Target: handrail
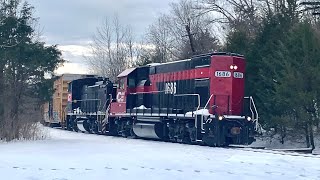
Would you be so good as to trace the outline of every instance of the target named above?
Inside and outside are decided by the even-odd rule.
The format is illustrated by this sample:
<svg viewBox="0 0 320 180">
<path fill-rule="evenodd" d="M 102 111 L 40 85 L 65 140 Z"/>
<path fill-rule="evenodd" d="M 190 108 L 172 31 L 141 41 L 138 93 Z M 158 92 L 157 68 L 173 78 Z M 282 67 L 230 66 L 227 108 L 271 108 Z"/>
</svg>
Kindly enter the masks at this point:
<svg viewBox="0 0 320 180">
<path fill-rule="evenodd" d="M 108 123 L 109 117 L 109 111 L 111 107 L 112 97 L 111 93 L 109 98 L 110 100 L 110 104 L 109 102 L 107 109 L 106 107 L 106 112 L 105 117 L 102 121 L 102 131 L 101 129 L 102 133 L 105 133 L 106 131 L 106 124 Z"/>
<path fill-rule="evenodd" d="M 147 94 L 154 93 L 167 92 L 165 91 L 149 91 L 145 92 L 141 92 L 130 93 L 128 93 L 133 95 L 138 94 Z"/>
<path fill-rule="evenodd" d="M 201 103 L 200 102 L 200 94 L 174 94 L 174 96 L 197 96 L 198 98 L 198 105 L 196 111 L 198 111 L 200 107 Z M 197 116 L 195 116 L 195 126 L 197 129 Z M 193 115 L 193 110 L 192 113 L 192 118 L 194 114 Z"/>
<path fill-rule="evenodd" d="M 104 108 L 104 106 L 105 108 L 108 101 L 106 100 L 102 108 L 98 110 L 103 110 Z M 110 106 L 111 103 L 111 98 L 109 104 Z"/>
<path fill-rule="evenodd" d="M 259 115 L 254 101 L 252 96 L 248 96 L 250 97 L 244 97 L 245 99 L 249 99 L 249 108 L 251 112 L 252 117 L 252 121 L 255 122 L 255 131 L 259 132 L 261 128 L 261 127 L 258 121 L 259 119 Z"/>
<path fill-rule="evenodd" d="M 211 100 L 211 98 L 212 98 L 214 94 L 211 94 L 208 100 L 203 109 L 203 110 L 207 108 L 208 105 Z M 204 115 L 203 117 L 203 112 L 202 110 L 201 119 L 201 130 L 204 130 L 203 123 L 203 119 Z"/>
<path fill-rule="evenodd" d="M 97 107 L 97 111 L 94 113 L 98 114 L 99 109 L 101 105 L 101 99 L 86 99 L 82 100 L 72 100 L 71 103 L 74 103 L 88 101 L 98 101 L 99 103 Z"/>
<path fill-rule="evenodd" d="M 255 130 L 258 131 L 260 130 L 258 130 L 259 128 L 259 121 L 258 123 L 259 115 L 257 109 L 255 105 L 255 103 L 251 95 L 250 97 L 250 101 L 251 99 L 256 115 L 256 119 L 253 120 L 257 122 L 256 123 L 255 126 L 256 124 Z"/>
<path fill-rule="evenodd" d="M 252 101 L 253 106 L 256 113 L 256 119 L 258 120 L 259 119 L 259 115 L 257 109 L 255 105 L 255 103 L 252 96 L 250 96 L 250 100 Z"/>
<path fill-rule="evenodd" d="M 251 114 L 252 120 L 254 120 L 254 113 L 252 109 L 251 103 L 252 101 L 251 102 L 252 96 L 248 96 L 250 97 L 244 97 L 244 99 L 249 99 L 249 107 Z"/>
<path fill-rule="evenodd" d="M 213 95 L 212 93 L 208 100 L 204 108 L 202 109 L 206 109 L 210 101 L 213 96 Z"/>
<path fill-rule="evenodd" d="M 80 100 L 82 99 L 78 100 L 72 100 L 71 102 L 75 103 L 79 101 L 79 102 L 88 101 L 102 101 L 99 99 L 88 99 Z M 70 101 L 69 100 L 69 102 L 70 102 Z"/>
<path fill-rule="evenodd" d="M 105 117 L 102 122 L 104 123 L 108 121 L 109 112 L 111 104 L 110 102 L 106 110 L 106 114 Z"/>
<path fill-rule="evenodd" d="M 198 98 L 198 106 L 196 110 L 197 112 L 199 109 L 201 104 L 200 103 L 200 94 L 174 94 L 174 96 L 197 96 Z"/>
</svg>

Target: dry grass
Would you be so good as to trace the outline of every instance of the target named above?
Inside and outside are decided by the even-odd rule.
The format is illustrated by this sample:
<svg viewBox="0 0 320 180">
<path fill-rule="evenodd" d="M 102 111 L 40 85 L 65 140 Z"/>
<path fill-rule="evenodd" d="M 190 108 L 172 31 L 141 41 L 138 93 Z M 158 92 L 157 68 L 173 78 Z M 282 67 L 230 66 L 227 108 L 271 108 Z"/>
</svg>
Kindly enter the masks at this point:
<svg viewBox="0 0 320 180">
<path fill-rule="evenodd" d="M 16 113 L 12 113 L 12 109 L 15 107 L 10 102 L 10 100 L 6 101 L 7 102 L 4 113 L 2 119 L 0 116 L 0 140 L 8 142 L 14 140 L 42 140 L 47 138 L 48 134 L 39 122 L 42 118 L 41 110 L 37 99 L 28 97 L 24 97 L 22 102 L 20 101 L 18 110 Z"/>
</svg>

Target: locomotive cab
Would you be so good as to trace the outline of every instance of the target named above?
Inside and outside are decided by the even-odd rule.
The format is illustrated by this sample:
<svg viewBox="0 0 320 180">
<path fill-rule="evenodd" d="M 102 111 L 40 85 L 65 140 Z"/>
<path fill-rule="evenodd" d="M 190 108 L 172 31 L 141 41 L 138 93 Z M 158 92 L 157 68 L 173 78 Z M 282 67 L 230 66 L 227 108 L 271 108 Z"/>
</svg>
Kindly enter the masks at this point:
<svg viewBox="0 0 320 180">
<path fill-rule="evenodd" d="M 129 80 L 128 75 L 133 72 L 134 72 L 135 68 L 131 68 L 126 70 L 117 76 L 118 80 L 118 86 L 116 90 L 115 97 L 114 101 L 111 103 L 110 110 L 111 115 L 120 114 L 124 114 L 126 113 L 126 109 L 127 103 L 126 104 L 127 96 L 128 82 Z"/>
<path fill-rule="evenodd" d="M 113 93 L 113 83 L 107 78 L 100 77 L 91 75 L 84 75 L 85 77 L 69 82 L 68 99 L 68 103 L 66 125 L 67 129 L 71 130 L 72 129 L 78 131 L 86 131 L 92 133 L 96 133 L 101 132 L 102 128 L 102 121 L 105 117 L 108 110 L 109 105 L 111 101 L 111 97 Z"/>
<path fill-rule="evenodd" d="M 111 113 L 114 114 L 136 113 L 141 112 L 146 109 L 150 112 L 151 105 L 149 92 L 150 90 L 151 83 L 149 79 L 149 66 L 134 68 L 126 70 L 119 75 L 118 74 L 119 87 L 116 94 L 116 102 L 112 103 L 111 108 Z"/>
</svg>

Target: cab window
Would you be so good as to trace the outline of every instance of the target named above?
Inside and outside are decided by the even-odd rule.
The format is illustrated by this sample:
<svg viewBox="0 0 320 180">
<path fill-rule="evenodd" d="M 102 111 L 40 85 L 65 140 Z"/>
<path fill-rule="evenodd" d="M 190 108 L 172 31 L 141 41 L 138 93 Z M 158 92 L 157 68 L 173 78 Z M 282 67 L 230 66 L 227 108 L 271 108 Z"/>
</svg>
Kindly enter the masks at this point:
<svg viewBox="0 0 320 180">
<path fill-rule="evenodd" d="M 125 83 L 124 78 L 123 78 L 119 80 L 119 89 L 124 89 L 124 81 Z"/>
<path fill-rule="evenodd" d="M 135 87 L 135 79 L 131 78 L 129 78 L 128 83 L 128 85 L 130 88 Z"/>
</svg>

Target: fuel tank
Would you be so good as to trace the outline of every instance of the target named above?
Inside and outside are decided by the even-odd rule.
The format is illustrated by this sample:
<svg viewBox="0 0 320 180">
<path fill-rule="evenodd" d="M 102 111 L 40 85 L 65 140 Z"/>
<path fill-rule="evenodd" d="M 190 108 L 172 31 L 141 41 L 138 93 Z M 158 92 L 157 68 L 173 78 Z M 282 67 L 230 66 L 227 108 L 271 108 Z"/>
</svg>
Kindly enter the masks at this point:
<svg viewBox="0 0 320 180">
<path fill-rule="evenodd" d="M 165 126 L 161 123 L 144 123 L 140 122 L 133 125 L 133 132 L 139 137 L 153 139 L 162 139 L 164 138 Z"/>
</svg>

